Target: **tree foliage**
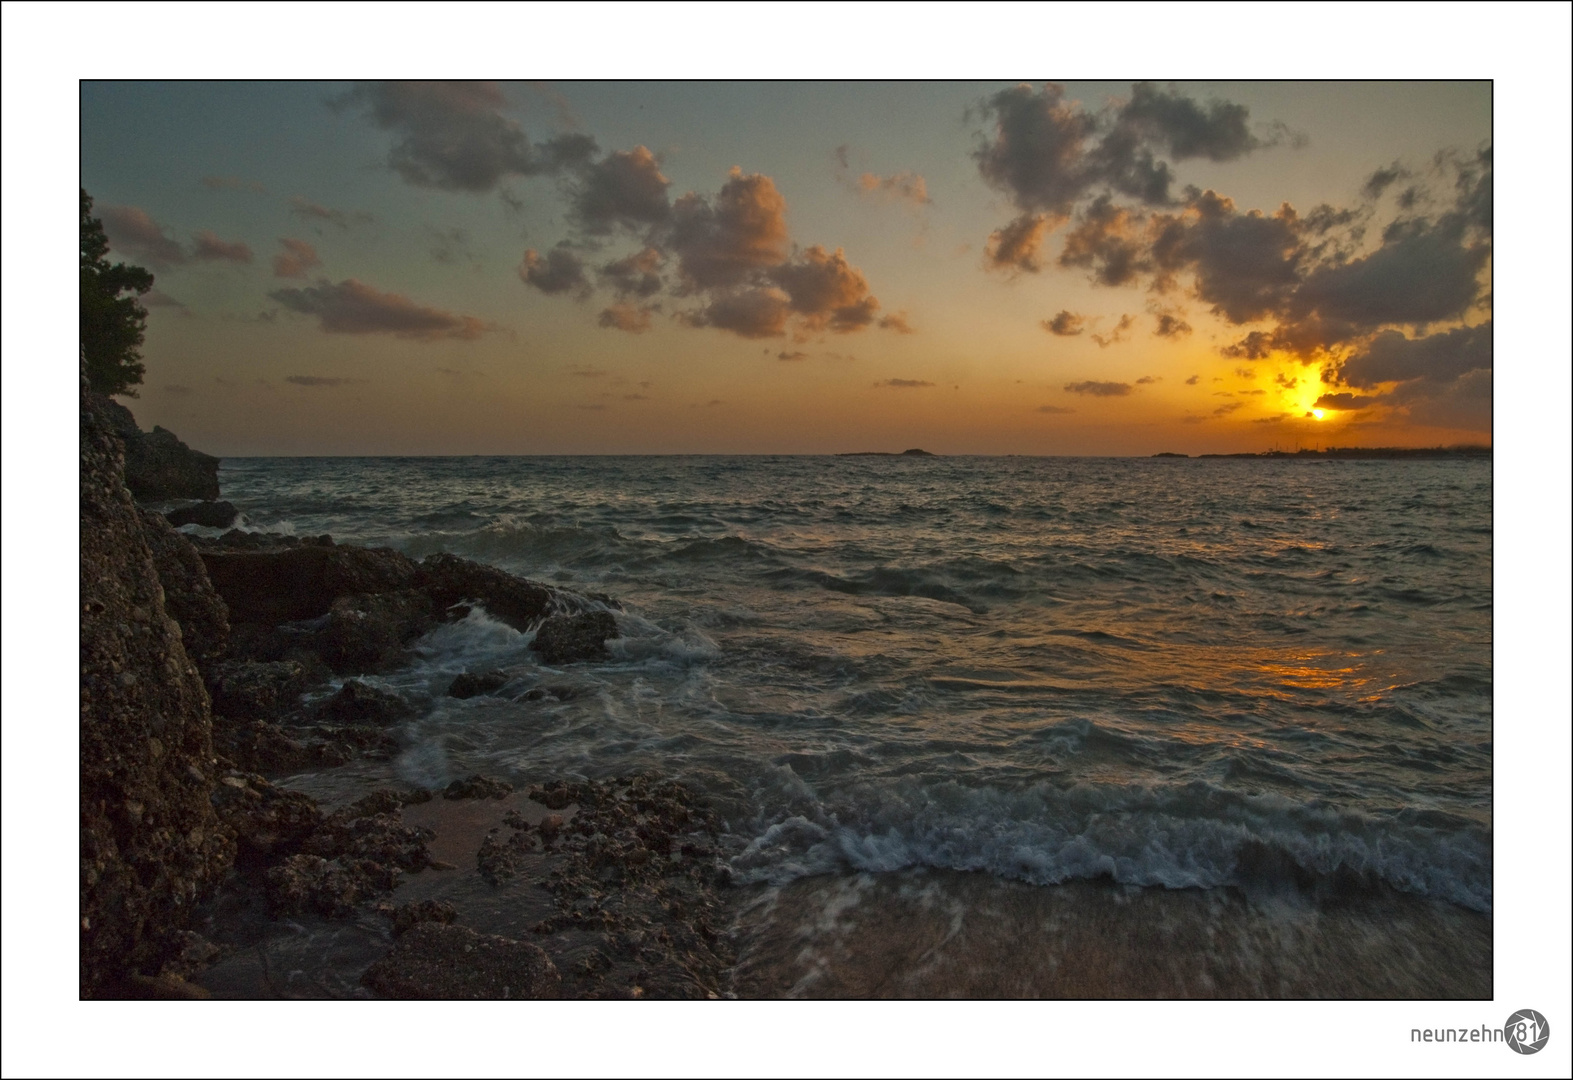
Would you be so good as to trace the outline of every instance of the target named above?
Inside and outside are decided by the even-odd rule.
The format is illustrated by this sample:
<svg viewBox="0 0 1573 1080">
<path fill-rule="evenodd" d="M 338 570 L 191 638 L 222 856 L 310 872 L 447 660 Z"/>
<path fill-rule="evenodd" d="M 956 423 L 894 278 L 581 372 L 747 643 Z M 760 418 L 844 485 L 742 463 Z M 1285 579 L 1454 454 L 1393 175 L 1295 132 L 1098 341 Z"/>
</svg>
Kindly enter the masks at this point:
<svg viewBox="0 0 1573 1080">
<path fill-rule="evenodd" d="M 111 265 L 106 258 L 109 244 L 100 220 L 91 216 L 93 199 L 82 189 L 80 236 L 80 348 L 90 386 L 100 394 L 136 396 L 132 388 L 142 382 L 145 368 L 140 355 L 148 312 L 137 300 L 151 289 L 155 277 L 143 268 L 120 263 Z"/>
</svg>

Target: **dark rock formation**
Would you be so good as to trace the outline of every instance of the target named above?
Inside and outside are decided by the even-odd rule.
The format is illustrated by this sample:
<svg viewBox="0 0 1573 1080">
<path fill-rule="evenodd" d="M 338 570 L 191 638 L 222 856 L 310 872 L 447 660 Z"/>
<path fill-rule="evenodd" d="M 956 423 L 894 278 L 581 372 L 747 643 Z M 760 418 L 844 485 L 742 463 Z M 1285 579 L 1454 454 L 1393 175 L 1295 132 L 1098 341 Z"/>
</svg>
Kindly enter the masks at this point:
<svg viewBox="0 0 1573 1080">
<path fill-rule="evenodd" d="M 353 679 L 345 682 L 339 691 L 324 704 L 321 714 L 324 718 L 342 724 L 367 724 L 386 725 L 408 719 L 413 715 L 413 709 L 400 697 Z"/>
<path fill-rule="evenodd" d="M 511 793 L 515 788 L 508 782 L 476 774 L 467 778 L 451 782 L 443 791 L 443 797 L 450 800 L 467 799 L 500 799 Z"/>
<path fill-rule="evenodd" d="M 509 681 L 509 677 L 501 672 L 492 671 L 476 673 L 465 672 L 456 677 L 450 685 L 446 695 L 454 698 L 463 699 L 494 693 Z"/>
<path fill-rule="evenodd" d="M 222 656 L 227 646 L 229 631 L 228 608 L 211 584 L 199 554 L 187 539 L 176 531 L 164 517 L 149 511 L 141 511 L 142 532 L 153 556 L 155 568 L 163 589 L 165 612 L 179 624 L 183 643 L 188 655 L 200 663 Z"/>
<path fill-rule="evenodd" d="M 390 919 L 394 936 L 399 937 L 420 923 L 431 922 L 450 924 L 457 918 L 457 910 L 451 902 L 427 899 L 395 906 L 390 904 L 381 909 L 383 914 Z"/>
<path fill-rule="evenodd" d="M 213 502 L 209 501 L 181 507 L 168 511 L 164 515 L 172 526 L 179 527 L 190 524 L 214 528 L 230 528 L 238 518 L 239 512 L 232 504 L 226 501 Z"/>
<path fill-rule="evenodd" d="M 546 663 L 552 664 L 608 658 L 609 653 L 604 644 L 605 640 L 619 636 L 614 617 L 603 610 L 575 615 L 560 615 L 551 617 L 542 623 L 531 646 Z"/>
<path fill-rule="evenodd" d="M 491 616 L 522 632 L 529 630 L 546 616 L 553 593 L 544 586 L 514 576 L 496 568 L 475 563 L 444 553 L 430 555 L 420 564 L 415 582 L 432 600 L 444 618 L 463 618 L 469 604 L 480 603 Z"/>
<path fill-rule="evenodd" d="M 198 546 L 214 587 L 229 605 L 231 620 L 270 626 L 328 615 L 338 597 L 402 590 L 412 585 L 416 565 L 405 556 L 390 549 L 370 549 L 319 542 L 275 545 L 264 548 L 228 543 L 233 534 Z"/>
<path fill-rule="evenodd" d="M 213 789 L 211 800 L 219 817 L 237 838 L 242 854 L 258 857 L 280 857 L 298 851 L 302 843 L 322 825 L 323 817 L 314 800 L 304 794 L 275 786 L 259 775 L 228 771 Z"/>
<path fill-rule="evenodd" d="M 370 967 L 362 982 L 379 995 L 394 999 L 487 1000 L 557 998 L 562 977 L 551 960 L 538 946 L 434 921 L 421 921 L 402 935 L 391 953 Z"/>
<path fill-rule="evenodd" d="M 124 482 L 134 498 L 140 501 L 158 501 L 176 499 L 218 500 L 220 493 L 217 476 L 220 459 L 192 450 L 166 429 L 156 426 L 151 433 L 140 432 L 129 409 L 118 403 L 98 396 L 100 412 L 107 427 L 123 444 Z"/>
<path fill-rule="evenodd" d="M 434 625 L 431 600 L 423 593 L 412 589 L 391 592 L 340 596 L 332 602 L 326 627 L 317 644 L 318 652 L 335 673 L 372 672 L 393 665 L 402 657 L 405 646 Z"/>
<path fill-rule="evenodd" d="M 352 914 L 362 902 L 393 890 L 401 877 L 400 869 L 367 860 L 344 857 L 329 860 L 319 856 L 301 853 L 291 856 L 267 872 L 267 895 L 270 909 L 275 915 L 286 916 L 312 911 L 331 917 L 344 917 Z"/>
<path fill-rule="evenodd" d="M 182 630 L 167 614 L 161 585 L 142 520 L 123 479 L 125 446 L 107 402 L 89 393 L 84 379 L 81 392 L 80 451 L 80 988 L 85 997 L 107 994 L 129 974 L 154 970 L 177 945 L 175 936 L 193 903 L 217 880 L 233 859 L 233 841 L 219 822 L 209 799 L 216 773 L 208 699 L 200 677 L 182 642 Z"/>
<path fill-rule="evenodd" d="M 311 680 L 307 670 L 301 663 L 293 661 L 264 662 L 233 660 L 210 665 L 207 671 L 207 685 L 212 697 L 213 712 L 231 719 L 251 719 L 274 720 L 295 708 Z"/>
</svg>

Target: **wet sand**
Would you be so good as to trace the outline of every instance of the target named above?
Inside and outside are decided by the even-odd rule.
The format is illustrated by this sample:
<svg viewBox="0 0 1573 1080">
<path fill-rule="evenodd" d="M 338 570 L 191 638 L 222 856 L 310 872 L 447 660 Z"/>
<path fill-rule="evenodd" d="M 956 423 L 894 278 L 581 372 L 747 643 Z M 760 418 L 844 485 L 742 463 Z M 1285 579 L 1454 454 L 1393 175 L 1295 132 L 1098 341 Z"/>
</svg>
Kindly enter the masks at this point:
<svg viewBox="0 0 1573 1080">
<path fill-rule="evenodd" d="M 755 888 L 744 900 L 737 924 L 739 958 L 730 989 L 741 998 L 965 998 L 1486 999 L 1492 996 L 1492 926 L 1490 917 L 1451 905 L 1393 892 L 1320 903 L 1294 894 L 1248 897 L 1234 889 L 1139 889 L 1092 881 L 1042 887 L 950 870 L 800 879 L 780 888 Z"/>
</svg>

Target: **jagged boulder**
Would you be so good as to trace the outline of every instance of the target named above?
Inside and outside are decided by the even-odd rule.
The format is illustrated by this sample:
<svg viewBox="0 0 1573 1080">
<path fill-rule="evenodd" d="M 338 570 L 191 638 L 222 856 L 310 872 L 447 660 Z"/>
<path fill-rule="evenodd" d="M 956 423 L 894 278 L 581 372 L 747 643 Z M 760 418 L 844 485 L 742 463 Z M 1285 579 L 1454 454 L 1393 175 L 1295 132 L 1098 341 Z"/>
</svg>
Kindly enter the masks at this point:
<svg viewBox="0 0 1573 1080">
<path fill-rule="evenodd" d="M 229 606 L 231 621 L 268 625 L 312 619 L 328 614 L 338 597 L 404 590 L 412 586 L 417 564 L 393 549 L 340 546 L 325 537 L 316 542 L 262 547 L 207 544 L 199 548 L 211 582 Z"/>
<path fill-rule="evenodd" d="M 179 624 L 183 643 L 189 656 L 199 661 L 207 661 L 221 656 L 226 648 L 230 631 L 227 605 L 214 589 L 197 550 L 159 514 L 143 510 L 140 515 L 143 535 L 152 553 L 155 569 L 163 588 L 166 613 Z"/>
<path fill-rule="evenodd" d="M 152 971 L 178 947 L 178 932 L 195 902 L 214 884 L 233 860 L 234 842 L 216 817 L 209 798 L 216 774 L 207 693 L 182 640 L 182 629 L 166 613 L 165 596 L 142 521 L 124 481 L 125 442 L 106 400 L 91 393 L 81 380 L 79 525 L 80 665 L 80 989 L 85 998 L 114 993 L 131 974 Z"/>
<path fill-rule="evenodd" d="M 103 419 L 124 446 L 124 482 L 134 498 L 140 501 L 157 501 L 179 499 L 218 500 L 220 493 L 217 475 L 220 459 L 191 449 L 173 433 L 157 425 L 152 432 L 140 432 L 130 411 L 118 403 L 101 398 Z"/>
<path fill-rule="evenodd" d="M 605 659 L 610 655 L 604 643 L 609 638 L 618 637 L 618 631 L 613 616 L 603 610 L 570 616 L 564 615 L 553 616 L 542 623 L 530 647 L 541 656 L 543 662 L 553 664 L 590 660 Z"/>
<path fill-rule="evenodd" d="M 443 553 L 429 555 L 419 565 L 413 583 L 427 594 L 444 618 L 462 618 L 468 611 L 468 605 L 479 603 L 493 617 L 522 632 L 529 630 L 546 617 L 553 593 L 545 586 L 510 574 L 502 570 Z"/>
<path fill-rule="evenodd" d="M 214 528 L 229 528 L 237 519 L 240 513 L 234 505 L 226 501 L 207 501 L 180 507 L 167 511 L 164 515 L 172 526 L 179 527 L 190 524 Z"/>
</svg>

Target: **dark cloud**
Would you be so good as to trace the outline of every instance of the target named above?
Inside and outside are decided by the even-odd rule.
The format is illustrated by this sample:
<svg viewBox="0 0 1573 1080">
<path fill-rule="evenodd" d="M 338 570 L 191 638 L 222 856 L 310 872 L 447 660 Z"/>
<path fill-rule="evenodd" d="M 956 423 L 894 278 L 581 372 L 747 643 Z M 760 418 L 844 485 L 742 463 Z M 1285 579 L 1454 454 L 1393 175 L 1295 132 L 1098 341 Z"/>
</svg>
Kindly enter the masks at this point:
<svg viewBox="0 0 1573 1080">
<path fill-rule="evenodd" d="M 588 296 L 592 287 L 585 274 L 585 263 L 566 242 L 562 242 L 543 255 L 533 249 L 527 249 L 517 272 L 520 278 L 528 285 L 549 295 L 573 293 L 582 299 Z"/>
<path fill-rule="evenodd" d="M 323 332 L 351 334 L 387 333 L 403 339 L 429 341 L 445 339 L 475 340 L 492 327 L 476 318 L 422 306 L 402 295 L 382 292 L 352 278 L 335 284 L 324 281 L 313 287 L 283 289 L 268 293 L 269 297 L 292 311 L 317 316 Z"/>
<path fill-rule="evenodd" d="M 141 304 L 146 307 L 161 307 L 186 308 L 184 303 L 166 293 L 154 288 L 140 298 Z"/>
<path fill-rule="evenodd" d="M 937 385 L 928 381 L 896 378 L 885 380 L 872 384 L 877 388 L 892 388 L 896 389 L 915 388 L 927 388 Z"/>
<path fill-rule="evenodd" d="M 342 229 L 349 229 L 351 225 L 368 223 L 375 219 L 370 214 L 358 211 L 352 212 L 326 207 L 300 196 L 293 196 L 290 201 L 290 212 L 308 221 L 322 221 Z"/>
<path fill-rule="evenodd" d="M 1040 325 L 1043 329 L 1056 336 L 1076 336 L 1084 333 L 1085 317 L 1073 313 L 1068 310 L 1062 310 L 1050 320 L 1040 320 Z"/>
<path fill-rule="evenodd" d="M 1362 194 L 1373 200 L 1380 199 L 1385 191 L 1394 183 L 1400 180 L 1409 178 L 1412 174 L 1396 161 L 1392 166 L 1375 170 L 1362 187 Z"/>
<path fill-rule="evenodd" d="M 616 303 L 602 310 L 597 318 L 598 325 L 603 328 L 615 329 L 631 333 L 641 333 L 651 329 L 653 313 L 660 310 L 659 305 L 648 305 L 642 306 L 630 303 Z"/>
<path fill-rule="evenodd" d="M 1244 402 L 1229 402 L 1221 405 L 1213 411 L 1213 416 L 1226 416 L 1243 407 Z"/>
<path fill-rule="evenodd" d="M 878 321 L 879 328 L 891 330 L 902 335 L 917 333 L 915 329 L 909 325 L 907 312 L 903 310 L 882 316 Z"/>
<path fill-rule="evenodd" d="M 98 214 L 112 247 L 136 261 L 150 265 L 156 268 L 180 265 L 187 260 L 186 253 L 174 238 L 144 210 L 130 206 L 108 206 L 99 208 Z"/>
<path fill-rule="evenodd" d="M 248 264 L 253 261 L 253 254 L 248 245 L 239 241 L 225 241 L 209 230 L 202 230 L 195 236 L 191 258 L 197 261 L 225 261 Z"/>
<path fill-rule="evenodd" d="M 1255 378 L 1256 373 L 1254 369 L 1238 367 L 1234 369 L 1234 374 L 1241 379 L 1250 380 Z"/>
<path fill-rule="evenodd" d="M 496 84 L 484 82 L 382 82 L 359 86 L 341 102 L 363 105 L 376 125 L 399 136 L 388 156 L 388 165 L 410 184 L 448 190 L 478 192 L 492 191 L 505 177 L 542 175 L 585 163 L 596 151 L 594 140 L 582 135 L 566 135 L 539 145 L 532 144 L 518 124 L 501 114 L 506 99 Z"/>
<path fill-rule="evenodd" d="M 799 351 L 788 352 L 782 351 L 777 353 L 776 358 L 781 361 L 800 361 L 809 359 L 809 354 L 805 352 Z"/>
<path fill-rule="evenodd" d="M 1082 210 L 1076 226 L 1067 234 L 1059 259 L 1059 266 L 1090 268 L 1095 283 L 1110 286 L 1123 285 L 1152 270 L 1142 219 L 1114 203 L 1108 195 L 1100 196 Z"/>
<path fill-rule="evenodd" d="M 1052 405 L 1043 405 L 1038 407 L 1036 411 L 1048 414 L 1070 414 L 1075 413 L 1076 409 Z"/>
<path fill-rule="evenodd" d="M 689 192 L 674 203 L 670 248 L 677 253 L 679 273 L 689 286 L 696 289 L 723 288 L 738 285 L 760 270 L 774 267 L 785 261 L 789 238 L 785 217 L 786 204 L 771 178 L 760 174 L 745 175 L 736 166 L 714 199 Z"/>
<path fill-rule="evenodd" d="M 292 375 L 284 377 L 285 382 L 304 387 L 318 387 L 329 388 L 368 383 L 367 379 L 336 377 L 326 377 L 302 375 Z"/>
<path fill-rule="evenodd" d="M 1212 311 L 1237 324 L 1262 319 L 1283 308 L 1299 279 L 1301 252 L 1297 216 L 1287 205 L 1270 217 L 1256 211 L 1240 214 L 1231 200 L 1211 191 L 1192 192 L 1185 213 L 1161 216 L 1153 222 L 1151 253 L 1159 271 L 1171 275 L 1184 269 L 1194 275 L 1195 296 L 1212 306 Z"/>
<path fill-rule="evenodd" d="M 1122 382 L 1100 381 L 1085 381 L 1081 382 L 1066 384 L 1063 389 L 1068 392 L 1099 397 L 1129 396 L 1135 388 L 1130 384 Z"/>
<path fill-rule="evenodd" d="M 1045 238 L 1066 219 L 1044 214 L 1024 214 L 990 235 L 984 254 L 986 268 L 1037 273 L 1043 266 L 1039 254 Z"/>
<path fill-rule="evenodd" d="M 738 289 L 718 294 L 705 308 L 683 314 L 683 321 L 689 326 L 707 326 L 729 331 L 747 339 L 783 336 L 791 307 L 790 296 L 779 288 L 765 286 Z"/>
<path fill-rule="evenodd" d="M 1136 380 L 1136 385 L 1149 385 L 1157 382 L 1162 381 L 1162 377 L 1147 375 Z"/>
<path fill-rule="evenodd" d="M 665 263 L 665 255 L 656 247 L 645 247 L 641 251 L 604 265 L 598 272 L 603 282 L 609 285 L 618 296 L 647 298 L 660 291 L 664 284 L 659 272 Z"/>
<path fill-rule="evenodd" d="M 1360 409 L 1379 403 L 1379 397 L 1372 395 L 1358 395 L 1345 392 L 1323 394 L 1315 401 L 1315 407 L 1347 411 Z"/>
<path fill-rule="evenodd" d="M 1193 375 L 1185 380 L 1185 385 L 1193 386 L 1198 384 L 1200 377 L 1199 375 Z"/>
<path fill-rule="evenodd" d="M 1371 388 L 1383 383 L 1422 380 L 1433 382 L 1449 382 L 1472 371 L 1493 368 L 1492 324 L 1488 322 L 1477 326 L 1457 328 L 1444 333 L 1412 339 L 1395 330 L 1387 330 L 1375 336 L 1366 347 L 1344 362 L 1340 369 L 1341 380 L 1354 387 Z"/>
<path fill-rule="evenodd" d="M 1177 315 L 1170 313 L 1161 313 L 1156 316 L 1157 322 L 1154 332 L 1154 336 L 1176 339 L 1189 335 L 1192 331 L 1191 326 Z"/>
<path fill-rule="evenodd" d="M 614 151 L 599 162 L 587 165 L 580 171 L 572 187 L 570 215 L 580 227 L 593 234 L 608 234 L 619 226 L 631 229 L 645 228 L 665 222 L 672 213 L 667 193 L 671 182 L 660 172 L 659 163 L 653 153 L 641 145 L 630 151 Z"/>
<path fill-rule="evenodd" d="M 1274 380 L 1276 384 L 1285 389 L 1293 389 L 1298 385 L 1299 377 L 1290 377 L 1281 372 L 1275 374 Z"/>
<path fill-rule="evenodd" d="M 301 240 L 289 238 L 280 238 L 280 244 L 286 250 L 274 256 L 273 262 L 274 276 L 285 278 L 305 278 L 309 269 L 321 266 L 321 261 L 313 245 Z"/>
<path fill-rule="evenodd" d="M 1265 140 L 1250 132 L 1246 107 L 1217 99 L 1203 105 L 1183 95 L 1144 84 L 1134 86 L 1130 100 L 1096 115 L 1065 99 L 1062 87 L 1048 83 L 1040 90 L 1024 84 L 996 93 L 982 103 L 976 114 L 994 125 L 974 154 L 982 177 L 1023 211 L 1066 216 L 1085 195 L 1102 190 L 1134 198 L 1149 205 L 1168 205 L 1174 177 L 1169 164 L 1157 156 L 1163 154 L 1176 161 L 1200 157 L 1215 161 L 1233 160 L 1253 150 L 1282 142 L 1283 131 Z"/>
<path fill-rule="evenodd" d="M 774 269 L 770 276 L 788 295 L 792 311 L 801 317 L 804 326 L 811 331 L 827 330 L 844 333 L 861 329 L 872 323 L 879 307 L 879 301 L 871 295 L 866 277 L 848 262 L 841 248 L 830 254 L 816 244 L 796 258 Z"/>
<path fill-rule="evenodd" d="M 1090 339 L 1101 348 L 1126 340 L 1129 331 L 1134 324 L 1134 318 L 1128 314 L 1123 314 L 1112 331 L 1106 334 L 1094 333 L 1089 335 Z"/>
</svg>

